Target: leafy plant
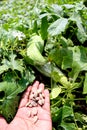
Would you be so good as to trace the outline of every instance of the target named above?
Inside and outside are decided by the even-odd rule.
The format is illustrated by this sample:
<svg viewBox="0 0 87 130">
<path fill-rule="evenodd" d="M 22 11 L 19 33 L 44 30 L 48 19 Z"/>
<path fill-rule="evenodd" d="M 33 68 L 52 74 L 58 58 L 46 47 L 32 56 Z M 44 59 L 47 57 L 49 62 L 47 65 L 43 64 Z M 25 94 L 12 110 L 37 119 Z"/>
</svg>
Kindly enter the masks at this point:
<svg viewBox="0 0 87 130">
<path fill-rule="evenodd" d="M 78 0 L 74 1 L 65 0 L 63 1 L 50 1 L 42 0 L 44 1 L 39 0 L 35 1 L 30 0 L 30 1 L 26 0 L 26 1 L 22 0 L 14 1 L 9 0 L 0 2 L 0 61 L 1 59 L 0 66 L 0 112 L 6 119 L 9 123 L 13 119 L 16 112 L 16 107 L 18 107 L 22 92 L 26 89 L 28 85 L 36 79 L 44 82 L 46 86 L 50 91 L 51 111 L 53 126 L 53 130 L 79 130 L 79 129 L 83 130 L 87 129 L 87 97 L 87 49 L 86 45 L 87 39 L 87 8 L 83 2 Z M 13 107 L 13 111 L 10 111 L 10 105 L 14 106 Z M 16 99 L 14 102 L 14 98 Z"/>
<path fill-rule="evenodd" d="M 22 89 L 26 89 L 22 87 L 17 85 L 17 84 L 13 82 L 9 82 L 3 81 L 5 82 L 1 82 L 0 85 L 0 114 L 3 114 L 4 118 L 5 117 L 8 122 L 10 122 L 13 118 L 17 110 L 18 105 L 20 97 L 19 94 L 24 90 Z"/>
</svg>

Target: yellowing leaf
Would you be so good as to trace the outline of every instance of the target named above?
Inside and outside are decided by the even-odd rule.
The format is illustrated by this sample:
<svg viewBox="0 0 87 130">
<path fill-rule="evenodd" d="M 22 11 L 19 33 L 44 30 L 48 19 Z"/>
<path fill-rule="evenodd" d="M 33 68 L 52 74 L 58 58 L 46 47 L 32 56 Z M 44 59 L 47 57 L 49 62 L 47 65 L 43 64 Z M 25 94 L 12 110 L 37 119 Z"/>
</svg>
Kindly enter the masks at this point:
<svg viewBox="0 0 87 130">
<path fill-rule="evenodd" d="M 50 97 L 52 99 L 57 97 L 61 92 L 61 88 L 57 86 L 53 88 L 51 92 Z"/>
</svg>

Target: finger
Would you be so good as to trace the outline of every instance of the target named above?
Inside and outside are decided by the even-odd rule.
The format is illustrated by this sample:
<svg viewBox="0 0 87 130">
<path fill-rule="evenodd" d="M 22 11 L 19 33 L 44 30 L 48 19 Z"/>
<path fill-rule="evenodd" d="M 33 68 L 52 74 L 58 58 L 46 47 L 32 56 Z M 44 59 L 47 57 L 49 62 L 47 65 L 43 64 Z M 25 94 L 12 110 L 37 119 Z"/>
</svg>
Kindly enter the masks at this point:
<svg viewBox="0 0 87 130">
<path fill-rule="evenodd" d="M 8 124 L 7 123 L 5 119 L 0 115 L 0 130 L 5 130 Z"/>
<path fill-rule="evenodd" d="M 37 81 L 31 86 L 29 86 L 23 95 L 20 103 L 19 108 L 22 107 L 26 106 L 26 105 L 29 100 L 29 96 L 31 91 L 34 91 L 32 92 L 36 91 L 39 85 L 39 82 Z"/>
<path fill-rule="evenodd" d="M 40 83 L 38 89 L 41 89 L 43 93 L 44 88 L 44 84 L 42 83 Z"/>
<path fill-rule="evenodd" d="M 23 100 L 24 99 L 28 98 L 27 99 L 29 98 L 29 94 L 31 90 L 32 86 L 29 86 L 26 90 L 22 96 Z"/>
<path fill-rule="evenodd" d="M 35 82 L 32 86 L 32 92 L 36 92 L 36 90 L 37 90 L 39 85 L 39 81 L 35 81 Z"/>
<path fill-rule="evenodd" d="M 43 110 L 44 109 L 50 112 L 50 97 L 48 89 L 46 89 L 44 90 L 45 98 L 45 102 L 43 106 Z"/>
<path fill-rule="evenodd" d="M 30 85 L 24 93 L 20 102 L 19 108 L 22 107 L 24 107 L 28 101 L 29 99 L 29 94 L 31 90 L 32 85 L 31 87 Z"/>
</svg>

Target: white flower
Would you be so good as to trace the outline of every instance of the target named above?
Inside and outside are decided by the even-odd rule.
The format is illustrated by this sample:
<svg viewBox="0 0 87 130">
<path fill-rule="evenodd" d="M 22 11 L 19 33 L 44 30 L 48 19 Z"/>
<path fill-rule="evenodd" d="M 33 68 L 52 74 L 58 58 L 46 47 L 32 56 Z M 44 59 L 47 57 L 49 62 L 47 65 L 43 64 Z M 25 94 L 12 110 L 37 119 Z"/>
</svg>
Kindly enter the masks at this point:
<svg viewBox="0 0 87 130">
<path fill-rule="evenodd" d="M 16 30 L 15 30 L 11 32 L 11 34 L 14 38 L 18 38 L 18 40 L 22 40 L 26 37 L 24 33 Z"/>
</svg>

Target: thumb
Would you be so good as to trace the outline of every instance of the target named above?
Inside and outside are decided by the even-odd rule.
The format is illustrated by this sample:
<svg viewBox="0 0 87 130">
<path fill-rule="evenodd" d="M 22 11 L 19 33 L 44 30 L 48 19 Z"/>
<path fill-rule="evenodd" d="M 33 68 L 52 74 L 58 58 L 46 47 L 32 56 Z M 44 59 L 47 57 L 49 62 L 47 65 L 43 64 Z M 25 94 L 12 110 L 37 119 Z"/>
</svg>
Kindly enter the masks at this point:
<svg viewBox="0 0 87 130">
<path fill-rule="evenodd" d="M 7 123 L 5 119 L 3 119 L 5 118 L 0 115 L 0 130 L 5 130 L 8 124 Z"/>
<path fill-rule="evenodd" d="M 45 103 L 43 107 L 43 108 L 49 112 L 50 112 L 50 95 L 48 89 L 46 89 L 44 90 L 45 98 Z"/>
</svg>

